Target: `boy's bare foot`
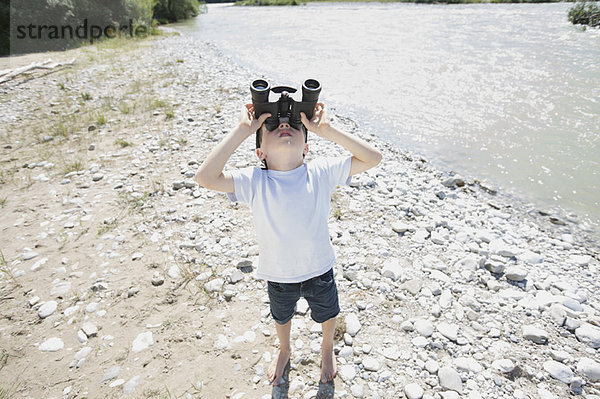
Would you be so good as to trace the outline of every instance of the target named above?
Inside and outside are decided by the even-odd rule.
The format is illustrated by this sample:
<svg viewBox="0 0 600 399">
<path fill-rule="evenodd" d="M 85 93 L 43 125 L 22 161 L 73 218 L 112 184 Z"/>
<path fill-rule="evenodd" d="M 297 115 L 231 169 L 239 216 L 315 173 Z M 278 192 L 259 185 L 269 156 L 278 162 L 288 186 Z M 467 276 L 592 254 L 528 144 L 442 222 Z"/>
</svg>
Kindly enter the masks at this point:
<svg viewBox="0 0 600 399">
<path fill-rule="evenodd" d="M 279 385 L 282 376 L 285 368 L 290 358 L 291 351 L 284 351 L 280 350 L 278 356 L 274 358 L 268 369 L 267 374 L 269 381 L 274 385 Z"/>
<path fill-rule="evenodd" d="M 329 350 L 322 350 L 322 363 L 321 382 L 325 383 L 333 380 L 337 373 L 337 367 L 336 360 L 333 348 Z"/>
</svg>

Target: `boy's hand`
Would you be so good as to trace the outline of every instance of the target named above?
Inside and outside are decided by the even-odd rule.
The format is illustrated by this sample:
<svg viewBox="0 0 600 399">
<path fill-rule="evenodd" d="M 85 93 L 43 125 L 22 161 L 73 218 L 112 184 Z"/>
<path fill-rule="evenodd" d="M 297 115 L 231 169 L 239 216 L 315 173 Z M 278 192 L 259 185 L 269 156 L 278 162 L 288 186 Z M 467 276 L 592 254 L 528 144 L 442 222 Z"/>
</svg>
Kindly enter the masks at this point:
<svg viewBox="0 0 600 399">
<path fill-rule="evenodd" d="M 322 102 L 316 103 L 314 114 L 312 120 L 309 121 L 306 116 L 305 113 L 301 112 L 301 120 L 304 125 L 308 130 L 313 132 L 322 137 L 326 138 L 326 133 L 330 127 L 330 121 L 327 110 Z"/>
<path fill-rule="evenodd" d="M 267 118 L 272 115 L 269 113 L 264 113 L 256 120 L 254 111 L 253 104 L 249 103 L 251 104 L 247 104 L 241 109 L 239 117 L 239 122 L 238 126 L 247 134 L 246 138 L 258 130 L 262 125 Z"/>
</svg>

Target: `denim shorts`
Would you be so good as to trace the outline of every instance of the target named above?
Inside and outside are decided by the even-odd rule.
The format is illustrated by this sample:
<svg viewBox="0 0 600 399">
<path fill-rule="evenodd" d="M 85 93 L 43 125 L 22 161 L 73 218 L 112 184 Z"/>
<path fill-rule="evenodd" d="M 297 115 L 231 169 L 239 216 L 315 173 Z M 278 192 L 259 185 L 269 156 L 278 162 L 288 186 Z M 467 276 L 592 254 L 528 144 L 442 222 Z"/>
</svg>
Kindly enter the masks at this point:
<svg viewBox="0 0 600 399">
<path fill-rule="evenodd" d="M 279 324 L 284 324 L 291 320 L 294 315 L 296 307 L 296 303 L 301 296 L 305 298 L 308 303 L 311 310 L 311 318 L 318 323 L 322 323 L 339 314 L 340 310 L 339 306 L 337 289 L 332 269 L 321 275 L 299 283 L 281 283 L 268 281 L 268 293 L 270 301 L 270 308 L 273 319 Z"/>
</svg>

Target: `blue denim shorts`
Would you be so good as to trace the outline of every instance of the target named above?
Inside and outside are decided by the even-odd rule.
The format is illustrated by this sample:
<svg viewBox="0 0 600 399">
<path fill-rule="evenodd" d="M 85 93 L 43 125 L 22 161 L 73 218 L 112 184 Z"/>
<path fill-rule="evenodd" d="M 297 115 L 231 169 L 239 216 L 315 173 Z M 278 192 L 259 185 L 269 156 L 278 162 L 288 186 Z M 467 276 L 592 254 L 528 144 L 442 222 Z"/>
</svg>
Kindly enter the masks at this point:
<svg viewBox="0 0 600 399">
<path fill-rule="evenodd" d="M 279 324 L 284 324 L 291 320 L 294 315 L 296 307 L 296 303 L 301 296 L 305 298 L 308 303 L 311 310 L 311 318 L 318 323 L 322 323 L 338 315 L 340 311 L 337 290 L 332 268 L 328 271 L 321 275 L 299 283 L 281 283 L 268 281 L 268 293 L 270 301 L 270 308 L 273 319 Z"/>
</svg>

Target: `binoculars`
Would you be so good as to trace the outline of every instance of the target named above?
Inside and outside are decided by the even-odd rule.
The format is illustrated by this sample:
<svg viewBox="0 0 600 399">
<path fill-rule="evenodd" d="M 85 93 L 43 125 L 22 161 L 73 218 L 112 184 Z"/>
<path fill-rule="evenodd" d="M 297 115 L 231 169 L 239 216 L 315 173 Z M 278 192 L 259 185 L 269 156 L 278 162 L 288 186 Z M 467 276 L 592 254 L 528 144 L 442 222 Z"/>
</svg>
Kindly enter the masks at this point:
<svg viewBox="0 0 600 399">
<path fill-rule="evenodd" d="M 257 79 L 252 82 L 251 87 L 252 101 L 256 118 L 265 113 L 271 113 L 270 117 L 266 119 L 265 124 L 266 128 L 270 131 L 276 129 L 279 124 L 279 118 L 289 117 L 289 124 L 294 128 L 299 130 L 302 125 L 300 114 L 303 111 L 308 119 L 312 119 L 319 94 L 321 90 L 321 85 L 317 80 L 311 79 L 305 80 L 302 85 L 302 101 L 295 100 L 290 94 L 296 93 L 297 89 L 286 86 L 281 86 L 271 87 L 267 80 Z M 281 95 L 277 100 L 277 94 Z"/>
</svg>

